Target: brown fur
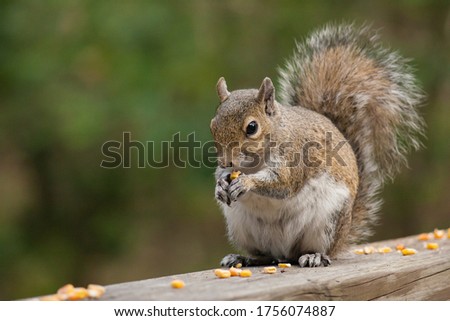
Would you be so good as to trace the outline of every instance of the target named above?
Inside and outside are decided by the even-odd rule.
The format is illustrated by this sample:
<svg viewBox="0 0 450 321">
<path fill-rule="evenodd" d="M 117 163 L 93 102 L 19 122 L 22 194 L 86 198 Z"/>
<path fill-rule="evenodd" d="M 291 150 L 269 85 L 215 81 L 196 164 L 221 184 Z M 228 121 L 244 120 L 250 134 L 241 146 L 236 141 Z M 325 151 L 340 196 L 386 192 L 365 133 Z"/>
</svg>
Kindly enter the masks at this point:
<svg viewBox="0 0 450 321">
<path fill-rule="evenodd" d="M 289 260 L 299 259 L 300 265 L 328 264 L 325 253 L 334 257 L 350 242 L 360 241 L 371 234 L 371 226 L 375 223 L 380 202 L 376 197 L 386 178 L 391 178 L 405 162 L 405 153 L 412 148 L 418 148 L 420 144 L 417 137 L 421 134 L 423 122 L 415 109 L 421 98 L 420 92 L 408 67 L 402 58 L 381 48 L 377 41 L 377 37 L 364 28 L 357 30 L 350 26 L 329 26 L 315 33 L 303 44 L 299 44 L 293 57 L 281 72 L 281 104 L 275 100 L 275 90 L 270 79 L 266 78 L 259 89 L 228 91 L 224 78 L 219 79 L 217 91 L 221 103 L 210 127 L 218 148 L 218 162 L 216 196 L 220 202 L 229 204 L 249 191 L 267 199 L 292 200 L 313 180 L 325 174 L 332 179 L 327 184 L 341 184 L 350 194 L 336 213 L 324 213 L 326 238 L 321 234 L 326 245 L 322 258 L 314 254 L 314 248 L 308 249 L 302 246 L 304 231 L 298 230 L 298 239 L 289 252 Z M 244 174 L 230 184 L 223 179 L 232 169 L 239 170 Z M 258 255 L 262 251 L 247 242 L 244 247 L 248 251 Z M 329 153 L 336 146 L 340 146 L 338 157 L 329 159 Z M 241 255 L 223 259 L 229 264 L 242 259 Z M 281 224 L 273 227 L 273 233 L 283 233 Z M 271 159 L 266 158 L 268 144 L 272 144 Z M 253 121 L 258 125 L 256 132 L 248 131 Z M 293 166 L 287 164 L 297 156 L 301 161 Z M 293 209 L 286 209 L 292 213 L 298 205 L 294 202 Z M 288 149 L 279 148 L 284 144 L 290 144 Z M 256 155 L 260 162 L 250 162 Z M 278 215 L 284 206 L 277 205 Z M 305 146 L 313 146 L 305 152 Z M 331 144 L 327 139 L 332 135 Z M 316 197 L 314 193 L 307 197 Z M 233 242 L 233 231 L 230 236 Z"/>
<path fill-rule="evenodd" d="M 350 25 L 330 26 L 316 32 L 302 44 L 298 45 L 293 57 L 281 71 L 282 103 L 290 105 L 299 105 L 322 114 L 330 119 L 349 141 L 356 155 L 358 163 L 360 180 L 357 197 L 353 209 L 350 242 L 361 241 L 371 235 L 371 226 L 377 222 L 377 214 L 382 201 L 377 196 L 386 178 L 392 178 L 406 162 L 405 156 L 408 150 L 420 148 L 419 136 L 423 133 L 424 122 L 416 110 L 423 97 L 405 60 L 396 53 L 384 49 L 378 42 L 378 36 L 365 27 L 357 29 Z"/>
</svg>

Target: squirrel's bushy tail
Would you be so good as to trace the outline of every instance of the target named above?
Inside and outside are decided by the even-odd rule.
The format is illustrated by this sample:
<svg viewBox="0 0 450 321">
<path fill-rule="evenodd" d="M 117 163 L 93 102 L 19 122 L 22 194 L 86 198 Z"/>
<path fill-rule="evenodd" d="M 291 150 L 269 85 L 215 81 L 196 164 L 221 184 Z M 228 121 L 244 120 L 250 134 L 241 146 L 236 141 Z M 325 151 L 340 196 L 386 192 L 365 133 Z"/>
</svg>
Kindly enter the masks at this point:
<svg viewBox="0 0 450 321">
<path fill-rule="evenodd" d="M 424 122 L 416 110 L 423 98 L 407 61 L 395 52 L 388 51 L 379 44 L 377 35 L 370 32 L 367 27 L 355 28 L 351 25 L 330 26 L 313 33 L 304 43 L 298 43 L 293 56 L 287 63 L 284 69 L 280 70 L 281 98 L 283 104 L 308 108 L 328 117 L 343 134 L 351 145 L 356 155 L 359 169 L 360 184 L 353 210 L 350 235 L 351 241 L 361 240 L 370 235 L 370 226 L 374 225 L 381 202 L 377 195 L 384 181 L 388 178 L 392 178 L 406 162 L 405 154 L 412 149 L 418 149 L 421 145 L 419 139 L 423 132 Z"/>
</svg>

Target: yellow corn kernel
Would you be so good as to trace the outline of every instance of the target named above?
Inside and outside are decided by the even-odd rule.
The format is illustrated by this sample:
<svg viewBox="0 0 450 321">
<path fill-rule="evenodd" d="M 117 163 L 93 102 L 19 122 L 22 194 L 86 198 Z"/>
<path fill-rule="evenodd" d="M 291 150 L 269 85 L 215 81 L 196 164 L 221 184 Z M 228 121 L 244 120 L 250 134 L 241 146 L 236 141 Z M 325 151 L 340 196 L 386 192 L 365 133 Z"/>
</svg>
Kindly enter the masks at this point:
<svg viewBox="0 0 450 321">
<path fill-rule="evenodd" d="M 378 249 L 378 252 L 384 254 L 384 253 L 388 253 L 392 252 L 392 248 L 388 247 L 382 247 Z"/>
<path fill-rule="evenodd" d="M 252 276 L 252 272 L 250 270 L 246 269 L 241 271 L 239 276 L 242 277 L 248 277 Z"/>
<path fill-rule="evenodd" d="M 172 288 L 179 289 L 184 288 L 185 286 L 185 285 L 184 281 L 177 279 L 172 281 L 171 280 L 171 284 Z"/>
<path fill-rule="evenodd" d="M 59 300 L 68 300 L 69 298 L 70 292 L 71 294 L 74 290 L 75 289 L 73 285 L 71 284 L 67 284 L 62 287 L 58 289 L 56 294 L 59 298 Z"/>
<path fill-rule="evenodd" d="M 233 267 L 232 267 L 228 270 L 230 271 L 230 275 L 233 277 L 234 276 L 239 276 L 242 271 L 243 270 Z"/>
<path fill-rule="evenodd" d="M 60 301 L 60 299 L 58 295 L 56 294 L 52 294 L 54 295 L 50 295 L 39 297 L 40 302 L 41 301 Z"/>
<path fill-rule="evenodd" d="M 106 291 L 106 290 L 103 286 L 95 284 L 89 284 L 87 288 L 87 290 L 89 298 L 97 299 L 101 297 Z"/>
<path fill-rule="evenodd" d="M 73 301 L 78 300 L 82 300 L 88 297 L 89 296 L 88 293 L 87 289 L 80 287 L 76 287 L 78 288 L 74 288 L 71 292 L 68 293 L 68 298 L 66 299 Z"/>
<path fill-rule="evenodd" d="M 227 278 L 231 277 L 231 274 L 229 270 L 217 269 L 215 269 L 214 272 L 217 277 L 222 278 Z"/>
<path fill-rule="evenodd" d="M 428 233 L 422 233 L 418 236 L 418 240 L 423 241 L 429 240 L 430 238 L 430 234 Z"/>
<path fill-rule="evenodd" d="M 360 255 L 364 254 L 364 250 L 360 248 L 359 249 L 355 249 L 354 252 L 356 254 Z"/>
<path fill-rule="evenodd" d="M 277 267 L 271 266 L 267 267 L 264 267 L 263 272 L 267 274 L 272 274 L 276 273 L 277 269 L 275 268 Z"/>
<path fill-rule="evenodd" d="M 241 175 L 241 172 L 239 171 L 233 171 L 230 175 L 230 180 L 232 181 L 237 178 Z"/>
<path fill-rule="evenodd" d="M 426 248 L 431 250 L 435 250 L 439 248 L 439 244 L 437 243 L 427 243 L 426 246 Z"/>
<path fill-rule="evenodd" d="M 241 268 L 242 267 L 242 263 L 238 263 L 238 265 L 237 263 L 235 267 L 237 268 Z M 449 230 L 450 232 L 450 229 Z"/>
<path fill-rule="evenodd" d="M 434 233 L 433 231 L 434 237 L 436 239 L 440 239 L 444 237 L 444 231 L 436 229 L 434 229 Z"/>
<path fill-rule="evenodd" d="M 280 268 L 290 268 L 291 266 L 291 264 L 289 263 L 279 263 L 278 266 Z"/>
<path fill-rule="evenodd" d="M 396 250 L 403 251 L 401 250 L 405 249 L 405 246 L 403 244 L 399 244 L 396 246 Z"/>
<path fill-rule="evenodd" d="M 365 248 L 364 246 L 364 254 L 371 254 L 376 253 L 376 249 L 374 247 L 370 246 L 366 246 Z"/>
<path fill-rule="evenodd" d="M 67 284 L 57 290 L 57 294 L 66 294 L 72 292 L 74 290 L 74 286 L 71 284 Z"/>
<path fill-rule="evenodd" d="M 448 228 L 447 234 L 447 238 L 450 239 L 450 228 Z"/>
<path fill-rule="evenodd" d="M 410 248 L 405 248 L 401 250 L 401 251 L 404 256 L 413 255 L 417 253 L 418 252 L 414 249 Z"/>
</svg>

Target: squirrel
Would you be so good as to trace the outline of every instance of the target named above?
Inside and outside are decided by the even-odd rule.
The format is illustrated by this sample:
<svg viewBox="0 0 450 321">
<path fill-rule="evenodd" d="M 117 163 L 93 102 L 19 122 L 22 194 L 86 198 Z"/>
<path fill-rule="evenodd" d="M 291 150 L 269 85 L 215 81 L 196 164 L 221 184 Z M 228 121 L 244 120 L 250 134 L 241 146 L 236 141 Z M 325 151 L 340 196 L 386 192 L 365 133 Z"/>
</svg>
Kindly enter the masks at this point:
<svg viewBox="0 0 450 321">
<path fill-rule="evenodd" d="M 302 43 L 298 43 L 293 55 L 280 70 L 280 100 L 275 99 L 275 89 L 271 78 L 265 78 L 259 89 L 248 89 L 229 92 L 224 77 L 217 82 L 217 92 L 220 102 L 210 126 L 217 150 L 217 160 L 215 196 L 225 216 L 230 243 L 249 255 L 229 254 L 220 262 L 222 266 L 253 266 L 288 262 L 305 267 L 327 266 L 350 244 L 363 241 L 371 235 L 382 202 L 378 195 L 383 184 L 394 176 L 407 162 L 405 156 L 410 150 L 418 150 L 422 145 L 420 139 L 424 134 L 424 122 L 418 111 L 424 97 L 406 59 L 380 45 L 378 34 L 373 32 L 366 26 L 343 25 L 328 25 L 314 32 Z M 232 171 L 242 172 L 237 178 L 229 180 Z"/>
</svg>

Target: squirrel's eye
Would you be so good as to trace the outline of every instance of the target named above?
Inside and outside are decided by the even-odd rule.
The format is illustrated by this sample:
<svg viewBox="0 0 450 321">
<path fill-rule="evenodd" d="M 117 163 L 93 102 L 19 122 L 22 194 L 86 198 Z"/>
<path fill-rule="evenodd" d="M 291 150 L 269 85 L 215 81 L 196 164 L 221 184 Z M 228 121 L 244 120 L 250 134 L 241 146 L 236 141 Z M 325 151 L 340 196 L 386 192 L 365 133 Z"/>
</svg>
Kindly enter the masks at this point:
<svg viewBox="0 0 450 321">
<path fill-rule="evenodd" d="M 251 121 L 247 126 L 246 130 L 246 134 L 250 136 L 251 135 L 255 134 L 257 132 L 258 128 L 258 123 L 257 125 L 256 121 Z"/>
</svg>

